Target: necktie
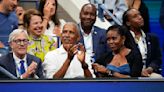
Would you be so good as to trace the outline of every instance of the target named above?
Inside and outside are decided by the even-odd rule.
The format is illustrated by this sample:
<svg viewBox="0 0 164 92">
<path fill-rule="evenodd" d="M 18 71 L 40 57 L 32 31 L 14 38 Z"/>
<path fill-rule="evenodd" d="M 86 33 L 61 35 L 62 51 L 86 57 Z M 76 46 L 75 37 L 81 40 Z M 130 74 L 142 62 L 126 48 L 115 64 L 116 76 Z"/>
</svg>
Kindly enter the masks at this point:
<svg viewBox="0 0 164 92">
<path fill-rule="evenodd" d="M 21 60 L 20 63 L 21 64 L 20 68 L 21 76 L 24 72 L 25 73 L 24 60 Z"/>
</svg>

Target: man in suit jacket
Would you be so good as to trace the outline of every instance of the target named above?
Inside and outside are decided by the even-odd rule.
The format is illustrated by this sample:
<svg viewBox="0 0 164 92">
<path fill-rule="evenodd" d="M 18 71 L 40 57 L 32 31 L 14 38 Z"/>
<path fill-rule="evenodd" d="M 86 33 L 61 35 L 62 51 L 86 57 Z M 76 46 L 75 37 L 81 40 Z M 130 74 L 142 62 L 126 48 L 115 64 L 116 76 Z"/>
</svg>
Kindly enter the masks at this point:
<svg viewBox="0 0 164 92">
<path fill-rule="evenodd" d="M 29 54 L 27 54 L 27 47 L 29 42 L 28 41 L 28 36 L 26 30 L 21 29 L 17 29 L 13 31 L 9 36 L 9 43 L 12 50 L 12 53 L 10 53 L 6 55 L 1 57 L 0 60 L 0 66 L 7 70 L 9 72 L 13 75 L 17 77 L 18 78 L 22 79 L 31 78 L 43 78 L 43 76 L 41 60 L 38 58 Z M 1 74 L 0 73 L 0 78 L 7 78 L 7 75 L 2 74 L 2 72 L 0 72 Z M 24 61 L 23 62 L 21 65 L 20 61 Z M 21 68 L 22 66 L 23 68 L 23 69 Z M 24 72 L 21 71 L 23 70 Z"/>
<path fill-rule="evenodd" d="M 131 40 L 132 44 L 132 48 L 137 49 L 142 57 L 143 65 L 142 76 L 149 77 L 154 73 L 160 73 L 159 69 L 160 71 L 162 61 L 162 57 L 159 44 L 159 40 L 158 39 L 155 35 L 146 33 L 142 30 L 142 26 L 144 25 L 144 20 L 141 15 L 139 11 L 133 8 L 131 9 L 129 9 L 124 13 L 123 18 L 123 24 L 127 26 L 129 30 L 128 34 Z"/>
<path fill-rule="evenodd" d="M 99 58 L 101 55 L 107 52 L 106 36 L 106 32 L 105 30 L 98 27 L 94 26 L 94 24 L 96 20 L 96 8 L 93 4 L 89 3 L 87 4 L 85 4 L 82 8 L 80 12 L 80 21 L 81 21 L 79 25 L 80 33 L 81 37 L 80 42 L 84 44 L 85 48 L 87 53 L 91 55 L 91 57 L 93 57 L 95 59 Z"/>
</svg>

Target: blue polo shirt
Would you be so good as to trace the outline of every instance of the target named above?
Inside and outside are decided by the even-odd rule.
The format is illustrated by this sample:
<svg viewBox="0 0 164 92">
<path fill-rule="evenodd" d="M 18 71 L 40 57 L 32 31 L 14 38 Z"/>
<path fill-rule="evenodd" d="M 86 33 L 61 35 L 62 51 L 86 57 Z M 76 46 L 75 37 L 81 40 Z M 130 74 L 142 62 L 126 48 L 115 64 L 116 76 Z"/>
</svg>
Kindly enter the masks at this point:
<svg viewBox="0 0 164 92">
<path fill-rule="evenodd" d="M 0 41 L 4 43 L 6 47 L 7 45 L 8 47 L 8 41 L 9 35 L 14 29 L 18 28 L 18 19 L 15 12 L 12 12 L 8 14 L 5 14 L 0 12 Z"/>
</svg>

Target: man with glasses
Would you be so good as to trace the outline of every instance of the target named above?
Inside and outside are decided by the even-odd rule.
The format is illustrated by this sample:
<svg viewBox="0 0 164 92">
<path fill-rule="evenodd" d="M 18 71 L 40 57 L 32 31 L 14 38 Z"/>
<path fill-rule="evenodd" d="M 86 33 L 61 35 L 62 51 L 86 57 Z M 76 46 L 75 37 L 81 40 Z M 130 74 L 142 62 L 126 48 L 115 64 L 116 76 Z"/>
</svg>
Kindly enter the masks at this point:
<svg viewBox="0 0 164 92">
<path fill-rule="evenodd" d="M 10 53 L 6 55 L 1 57 L 0 60 L 0 66 L 2 67 L 12 74 L 18 78 L 22 79 L 31 78 L 43 78 L 42 66 L 41 65 L 41 60 L 38 58 L 29 54 L 27 54 L 27 47 L 29 42 L 28 40 L 28 36 L 26 31 L 22 29 L 17 29 L 13 31 L 9 36 L 9 43 L 12 50 L 12 53 Z M 7 75 L 2 74 L 2 72 L 0 72 L 0 78 L 8 78 Z"/>
</svg>

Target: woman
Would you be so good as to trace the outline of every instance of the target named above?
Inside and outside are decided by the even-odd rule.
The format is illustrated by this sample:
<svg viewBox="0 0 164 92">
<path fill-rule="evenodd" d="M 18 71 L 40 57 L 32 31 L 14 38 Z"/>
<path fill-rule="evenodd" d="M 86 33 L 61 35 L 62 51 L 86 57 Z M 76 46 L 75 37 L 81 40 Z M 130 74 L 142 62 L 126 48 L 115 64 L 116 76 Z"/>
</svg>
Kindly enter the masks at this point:
<svg viewBox="0 0 164 92">
<path fill-rule="evenodd" d="M 140 13 L 137 9 L 131 8 L 132 9 L 128 9 L 123 15 L 123 24 L 127 27 L 129 31 L 128 32 L 129 36 L 132 41 L 133 45 L 132 47 L 137 49 L 142 57 L 143 66 L 142 75 L 142 76 L 147 77 L 157 77 L 158 74 L 154 74 L 156 73 L 160 73 L 161 66 L 162 60 L 161 49 L 160 51 L 159 41 L 157 37 L 153 34 L 152 33 L 148 33 L 146 34 L 142 28 L 144 25 L 144 20 Z M 161 78 L 161 75 L 159 75 L 158 78 Z M 156 76 L 153 76 L 154 75 Z"/>
<path fill-rule="evenodd" d="M 59 19 L 57 17 L 57 12 L 56 14 L 57 10 L 57 0 L 40 0 L 39 10 L 41 13 L 43 17 L 43 26 L 45 30 L 44 29 L 44 34 L 51 36 L 60 36 L 61 32 L 61 25 Z"/>
<path fill-rule="evenodd" d="M 137 52 L 133 49 L 130 48 L 130 44 L 126 35 L 126 29 L 122 26 L 116 25 L 112 25 L 114 26 L 109 27 L 107 31 L 107 43 L 109 47 L 110 47 L 112 51 L 111 52 L 104 55 L 96 61 L 97 62 L 93 64 L 93 68 L 96 70 L 99 75 L 98 74 L 98 78 L 100 74 L 102 78 L 103 77 L 107 77 L 110 76 L 118 78 L 124 78 L 135 77 L 139 77 L 141 75 L 142 65 L 142 61 L 140 57 Z"/>
<path fill-rule="evenodd" d="M 45 54 L 49 51 L 55 49 L 54 42 L 55 41 L 51 38 L 43 34 L 42 18 L 41 14 L 40 13 L 40 12 L 35 9 L 30 9 L 25 12 L 23 20 L 24 20 L 24 26 L 26 29 L 29 35 L 29 40 L 28 53 L 29 53 L 38 57 L 43 61 L 44 59 Z"/>
</svg>

